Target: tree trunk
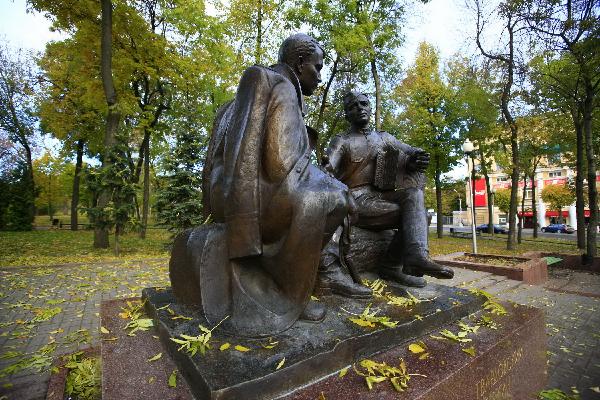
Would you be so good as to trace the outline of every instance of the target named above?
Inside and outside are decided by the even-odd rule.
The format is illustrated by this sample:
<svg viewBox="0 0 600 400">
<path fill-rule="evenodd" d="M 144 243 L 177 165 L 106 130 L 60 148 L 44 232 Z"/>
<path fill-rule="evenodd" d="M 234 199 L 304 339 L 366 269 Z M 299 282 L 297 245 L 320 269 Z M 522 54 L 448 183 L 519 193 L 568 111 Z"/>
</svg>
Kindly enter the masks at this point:
<svg viewBox="0 0 600 400">
<path fill-rule="evenodd" d="M 118 225 L 115 229 L 114 244 L 114 254 L 115 256 L 119 256 L 120 254 L 120 244 L 119 240 L 120 236 L 120 228 Z"/>
<path fill-rule="evenodd" d="M 506 19 L 506 27 L 508 35 L 508 54 L 491 54 L 485 51 L 481 42 L 481 33 L 483 28 L 482 17 L 482 12 L 480 4 L 477 0 L 477 31 L 476 42 L 478 47 L 483 55 L 488 58 L 503 63 L 506 67 L 506 82 L 503 86 L 501 97 L 501 109 L 503 117 L 511 132 L 511 153 L 512 158 L 511 187 L 511 191 L 509 213 L 509 229 L 507 241 L 507 250 L 514 250 L 516 247 L 516 230 L 515 221 L 518 206 L 517 202 L 519 170 L 518 128 L 511 114 L 509 107 L 512 86 L 514 82 L 515 59 L 514 42 L 514 36 L 517 23 L 512 21 L 516 14 L 507 8 Z"/>
<path fill-rule="evenodd" d="M 575 182 L 576 200 L 577 239 L 577 247 L 580 249 L 586 249 L 585 212 L 584 173 L 584 136 L 582 124 L 579 115 L 578 110 L 575 110 L 572 115 L 576 133 L 576 178 Z"/>
<path fill-rule="evenodd" d="M 52 182 L 52 172 L 50 172 L 48 176 L 48 213 L 51 223 L 53 222 L 53 214 L 54 212 L 52 204 L 52 186 L 51 188 Z"/>
<path fill-rule="evenodd" d="M 522 236 L 523 224 L 525 208 L 525 199 L 527 187 L 527 176 L 528 175 L 524 174 L 524 185 L 522 193 L 521 206 L 521 215 L 518 220 L 519 221 L 518 232 L 518 236 L 517 240 L 520 245 L 522 242 Z"/>
<path fill-rule="evenodd" d="M 440 164 L 439 155 L 436 154 L 435 159 L 435 188 L 436 194 L 437 222 L 437 238 L 443 238 L 443 218 L 442 199 L 441 176 Z"/>
<path fill-rule="evenodd" d="M 590 216 L 587 231 L 586 262 L 593 263 L 593 257 L 597 256 L 597 238 L 598 216 L 598 196 L 596 180 L 596 157 L 594 149 L 592 125 L 592 116 L 594 109 L 594 91 L 589 75 L 584 78 L 586 98 L 585 96 L 583 123 L 583 127 L 586 144 L 587 172 L 588 188 L 588 202 L 590 210 Z"/>
<path fill-rule="evenodd" d="M 537 167 L 537 163 L 533 166 L 533 170 L 532 174 L 530 178 L 532 185 L 532 210 L 533 232 L 533 237 L 534 239 L 538 237 L 538 228 L 537 223 L 538 225 L 537 215 L 536 192 L 536 190 L 535 171 Z"/>
<path fill-rule="evenodd" d="M 32 155 L 31 150 L 28 144 L 23 146 L 25 150 L 26 154 L 27 174 L 27 179 L 29 180 L 29 184 L 31 192 L 31 203 L 29 209 L 29 220 L 33 225 L 35 218 L 36 212 L 35 201 L 36 195 L 36 191 L 34 179 L 32 159 Z"/>
<path fill-rule="evenodd" d="M 487 200 L 488 216 L 488 233 L 492 235 L 494 234 L 493 217 L 493 204 L 492 202 L 493 198 L 493 194 L 491 188 L 490 180 L 485 162 L 484 153 L 482 150 L 480 153 L 480 159 L 481 171 L 484 176 L 486 186 L 487 196 L 488 202 Z"/>
<path fill-rule="evenodd" d="M 317 120 L 315 130 L 320 134 L 322 128 L 324 117 L 324 112 L 326 107 L 327 99 L 329 91 L 334 79 L 338 71 L 339 56 L 337 56 L 333 64 L 331 72 L 323 93 L 320 106 Z M 320 162 L 322 158 L 323 154 L 323 147 L 321 141 L 317 141 L 317 145 L 315 150 L 318 162 Z"/>
<path fill-rule="evenodd" d="M 102 14 L 101 55 L 101 73 L 103 84 L 104 93 L 106 98 L 108 109 L 106 120 L 106 125 L 104 139 L 104 154 L 102 168 L 105 170 L 109 168 L 111 163 L 109 155 L 115 143 L 115 137 L 119 123 L 120 115 L 117 109 L 117 98 L 112 75 L 112 0 L 101 0 Z M 109 222 L 104 210 L 108 204 L 111 196 L 110 189 L 103 186 L 98 198 L 98 207 L 100 211 L 94 232 L 94 248 L 109 248 L 108 227 Z"/>
<path fill-rule="evenodd" d="M 375 88 L 375 96 L 376 100 L 375 105 L 375 126 L 377 130 L 381 130 L 381 107 L 382 99 L 381 88 L 381 84 L 379 74 L 377 70 L 376 61 L 373 57 L 370 62 L 372 75 L 374 80 Z"/>
<path fill-rule="evenodd" d="M 255 65 L 261 65 L 262 41 L 262 21 L 263 19 L 262 0 L 258 0 L 257 21 L 256 25 L 257 29 L 256 41 L 255 54 Z"/>
<path fill-rule="evenodd" d="M 145 239 L 148 220 L 149 205 L 150 179 L 150 175 L 149 171 L 150 161 L 149 163 L 150 155 L 149 144 L 148 142 L 145 148 L 144 163 L 144 180 L 143 197 L 142 214 L 141 221 L 140 238 Z"/>
<path fill-rule="evenodd" d="M 76 155 L 76 161 L 73 182 L 71 202 L 71 213 L 70 222 L 72 231 L 78 231 L 78 211 L 79 197 L 80 179 L 80 175 L 82 167 L 82 161 L 84 146 L 84 140 L 80 138 L 77 142 Z"/>
</svg>

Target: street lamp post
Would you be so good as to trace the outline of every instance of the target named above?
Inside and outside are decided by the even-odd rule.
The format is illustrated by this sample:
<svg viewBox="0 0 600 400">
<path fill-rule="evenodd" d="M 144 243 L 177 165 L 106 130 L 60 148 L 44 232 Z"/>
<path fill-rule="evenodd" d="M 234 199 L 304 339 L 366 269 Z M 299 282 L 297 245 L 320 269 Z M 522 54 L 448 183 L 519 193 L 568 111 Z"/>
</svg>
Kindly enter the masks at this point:
<svg viewBox="0 0 600 400">
<path fill-rule="evenodd" d="M 462 217 L 462 197 L 458 196 L 458 210 L 460 217 L 459 225 L 462 226 L 463 226 Z"/>
<path fill-rule="evenodd" d="M 473 143 L 467 138 L 462 146 L 463 152 L 465 153 L 467 165 L 468 172 L 469 192 L 471 207 L 471 216 L 472 224 L 471 222 L 472 238 L 472 252 L 477 255 L 477 245 L 476 236 L 474 204 L 473 193 L 473 185 L 471 177 L 471 167 L 469 161 L 470 156 L 474 149 Z"/>
<path fill-rule="evenodd" d="M 495 211 L 494 206 L 495 208 L 495 200 L 496 188 L 492 186 L 490 189 L 491 197 L 491 208 L 492 212 L 491 215 L 491 219 L 490 223 L 492 226 L 492 236 L 495 232 L 494 223 Z"/>
</svg>

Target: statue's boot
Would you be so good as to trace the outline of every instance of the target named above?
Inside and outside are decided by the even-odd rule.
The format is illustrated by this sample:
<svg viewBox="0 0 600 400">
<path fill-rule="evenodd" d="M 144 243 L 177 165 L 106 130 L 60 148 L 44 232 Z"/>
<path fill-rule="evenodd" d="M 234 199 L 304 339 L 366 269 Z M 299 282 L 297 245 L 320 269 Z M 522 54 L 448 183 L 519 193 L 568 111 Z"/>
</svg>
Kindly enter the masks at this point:
<svg viewBox="0 0 600 400">
<path fill-rule="evenodd" d="M 434 277 L 440 279 L 452 279 L 454 275 L 453 269 L 439 264 L 433 261 L 427 257 L 420 257 L 415 259 L 406 261 L 405 271 L 412 275 L 419 276 L 426 275 Z"/>
<path fill-rule="evenodd" d="M 398 283 L 404 286 L 411 287 L 416 287 L 420 288 L 424 287 L 428 284 L 425 279 L 421 277 L 407 274 L 404 273 L 402 267 L 394 266 L 396 267 L 379 267 L 378 272 L 379 276 L 385 279 L 393 281 Z"/>
<path fill-rule="evenodd" d="M 326 294 L 331 293 L 350 298 L 359 299 L 368 299 L 372 297 L 372 290 L 361 284 L 354 282 L 351 276 L 343 271 L 341 266 L 339 260 L 336 260 L 329 265 L 319 270 L 317 284 L 316 293 Z"/>
<path fill-rule="evenodd" d="M 404 272 L 402 256 L 396 259 L 391 258 L 389 251 L 383 258 L 377 269 L 379 276 L 385 279 L 396 282 L 404 286 L 411 287 L 419 287 L 417 288 L 425 287 L 427 284 L 426 280 L 420 276 L 411 275 Z"/>
<path fill-rule="evenodd" d="M 317 323 L 323 321 L 325 318 L 327 310 L 326 306 L 322 303 L 313 300 L 309 300 L 304 310 L 300 316 L 299 319 L 304 321 Z"/>
</svg>

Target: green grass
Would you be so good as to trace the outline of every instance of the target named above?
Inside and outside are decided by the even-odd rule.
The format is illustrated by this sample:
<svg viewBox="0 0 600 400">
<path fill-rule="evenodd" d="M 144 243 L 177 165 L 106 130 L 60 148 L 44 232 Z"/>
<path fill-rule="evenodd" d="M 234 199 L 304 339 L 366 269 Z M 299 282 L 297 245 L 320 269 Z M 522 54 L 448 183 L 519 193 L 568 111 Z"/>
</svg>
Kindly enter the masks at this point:
<svg viewBox="0 0 600 400">
<path fill-rule="evenodd" d="M 47 227 L 52 226 L 52 222 L 49 215 L 39 215 L 34 217 L 34 225 L 40 227 Z M 57 213 L 52 218 L 58 219 L 64 224 L 70 224 L 71 220 L 70 214 Z M 78 216 L 78 224 L 88 224 L 89 220 L 87 214 L 81 212 Z M 154 215 L 150 215 L 148 224 L 151 226 L 155 224 Z"/>
<path fill-rule="evenodd" d="M 49 215 L 39 215 L 35 216 L 34 223 L 35 226 L 51 226 L 52 222 Z M 71 219 L 70 215 L 64 214 L 55 214 L 53 217 L 60 220 L 64 224 L 70 224 Z M 78 214 L 78 224 L 88 224 L 89 222 L 87 214 Z"/>
<path fill-rule="evenodd" d="M 72 231 L 68 230 L 44 230 L 24 232 L 0 232 L 0 266 L 24 266 L 47 265 L 80 262 L 85 263 L 92 262 L 126 260 L 163 257 L 168 257 L 168 251 L 165 246 L 169 241 L 170 235 L 166 230 L 158 229 L 149 229 L 145 240 L 139 238 L 135 232 L 126 234 L 120 238 L 120 256 L 116 257 L 113 252 L 114 236 L 110 236 L 111 249 L 93 249 L 93 231 L 89 230 Z"/>
<path fill-rule="evenodd" d="M 524 239 L 522 243 L 517 245 L 516 249 L 511 251 L 506 249 L 506 235 L 496 235 L 494 239 L 485 236 L 477 238 L 478 253 L 505 255 L 510 255 L 515 256 L 530 251 L 542 251 L 575 254 L 581 253 L 576 246 L 576 242 L 572 241 L 555 239 L 541 238 L 536 239 L 528 238 Z M 446 236 L 439 240 L 436 235 L 430 235 L 430 252 L 433 256 L 457 252 L 472 252 L 472 239 L 457 238 Z"/>
<path fill-rule="evenodd" d="M 166 257 L 170 256 L 166 246 L 170 239 L 169 233 L 162 229 L 149 229 L 145 240 L 140 239 L 135 232 L 129 233 L 120 238 L 121 252 L 119 257 L 115 256 L 112 247 L 114 243 L 114 236 L 110 236 L 111 248 L 107 249 L 96 249 L 92 248 L 93 238 L 93 231 L 87 230 L 74 231 L 53 229 L 25 232 L 0 232 L 0 266 L 25 266 L 48 265 L 79 262 L 84 263 Z M 506 236 L 496 236 L 495 240 L 487 239 L 484 234 L 484 238 L 478 237 L 478 253 L 509 255 L 518 255 L 528 251 L 545 251 L 578 254 L 575 242 L 562 240 L 544 238 L 536 240 L 528 239 L 521 244 L 513 251 L 506 250 Z M 440 240 L 433 233 L 430 237 L 430 251 L 433 256 L 460 251 L 471 252 L 471 240 L 446 236 Z"/>
</svg>

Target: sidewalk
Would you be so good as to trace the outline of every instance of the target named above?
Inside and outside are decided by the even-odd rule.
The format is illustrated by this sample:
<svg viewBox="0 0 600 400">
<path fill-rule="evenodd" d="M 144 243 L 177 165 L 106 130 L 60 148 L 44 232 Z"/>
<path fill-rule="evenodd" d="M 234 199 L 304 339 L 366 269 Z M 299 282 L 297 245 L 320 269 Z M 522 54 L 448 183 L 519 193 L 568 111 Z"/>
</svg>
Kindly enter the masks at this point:
<svg viewBox="0 0 600 400">
<path fill-rule="evenodd" d="M 54 357 L 99 344 L 99 307 L 101 302 L 109 299 L 139 296 L 144 286 L 169 286 L 168 271 L 168 259 L 158 261 L 132 262 L 100 264 L 69 265 L 54 267 L 18 267 L 0 268 L 0 400 L 14 400 L 45 399 L 50 372 L 37 373 L 33 368 L 20 369 L 13 374 L 2 374 L 3 369 L 19 362 L 26 365 L 34 363 L 46 370 Z"/>
<path fill-rule="evenodd" d="M 549 270 L 549 281 L 543 286 L 533 286 L 488 273 L 456 268 L 454 279 L 449 282 L 433 279 L 436 283 L 483 289 L 502 299 L 543 309 L 546 314 L 546 332 L 548 336 L 548 388 L 558 388 L 571 395 L 573 387 L 578 390 L 582 400 L 593 399 L 600 399 L 600 395 L 589 388 L 600 386 L 600 275 L 584 272 L 563 269 Z"/>
<path fill-rule="evenodd" d="M 155 261 L 34 268 L 0 268 L 0 371 L 19 361 L 25 362 L 34 360 L 43 366 L 57 356 L 99 343 L 99 306 L 102 301 L 114 298 L 139 296 L 143 287 L 169 285 L 167 263 L 165 259 Z M 546 312 L 549 352 L 549 388 L 559 388 L 569 394 L 574 385 L 581 393 L 582 399 L 600 399 L 600 395 L 588 389 L 600 385 L 600 287 L 600 275 L 564 270 L 552 271 L 550 280 L 545 287 L 531 286 L 482 272 L 456 269 L 455 279 L 448 281 L 430 280 L 447 285 L 482 288 L 504 299 L 543 308 Z M 29 368 L 0 376 L 0 400 L 43 400 L 45 396 L 50 372 L 39 373 Z M 569 292 L 584 292 L 584 295 Z"/>
</svg>

